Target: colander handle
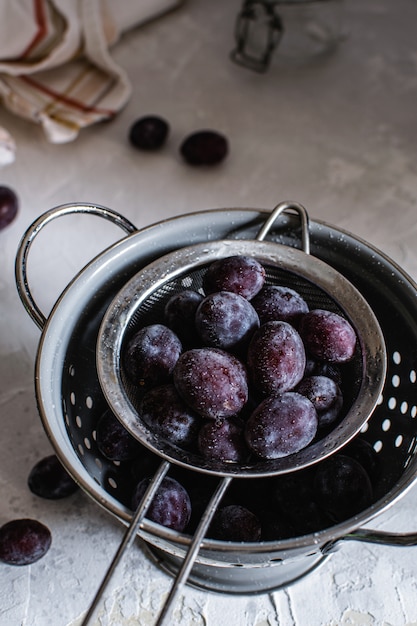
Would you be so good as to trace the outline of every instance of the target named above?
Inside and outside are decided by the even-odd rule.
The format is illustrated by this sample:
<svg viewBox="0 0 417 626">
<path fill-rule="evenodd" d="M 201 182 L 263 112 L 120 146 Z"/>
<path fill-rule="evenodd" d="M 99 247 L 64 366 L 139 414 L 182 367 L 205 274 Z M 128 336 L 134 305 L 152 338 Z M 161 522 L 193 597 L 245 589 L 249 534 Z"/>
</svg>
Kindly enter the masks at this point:
<svg viewBox="0 0 417 626">
<path fill-rule="evenodd" d="M 120 214 L 103 206 L 97 205 L 78 203 L 73 204 L 66 204 L 58 206 L 49 210 L 36 219 L 29 227 L 21 239 L 18 249 L 15 265 L 15 273 L 17 289 L 21 300 L 25 308 L 29 315 L 39 328 L 42 330 L 46 323 L 47 319 L 36 303 L 30 289 L 27 276 L 27 259 L 30 248 L 34 240 L 41 230 L 49 223 L 55 219 L 62 216 L 79 213 L 90 214 L 98 216 L 110 221 L 129 234 L 133 233 L 137 231 L 136 227 L 129 221 Z"/>
<path fill-rule="evenodd" d="M 284 212 L 294 212 L 298 214 L 301 224 L 301 237 L 302 249 L 306 254 L 310 254 L 310 244 L 309 221 L 309 217 L 306 209 L 300 204 L 293 201 L 283 201 L 275 207 L 259 231 L 256 237 L 256 240 L 263 241 L 278 217 Z"/>
<path fill-rule="evenodd" d="M 359 529 L 328 543 L 321 549 L 322 553 L 326 555 L 338 550 L 342 541 L 356 541 L 394 547 L 412 547 L 417 546 L 417 533 L 394 533 L 369 529 L 359 528 Z"/>
<path fill-rule="evenodd" d="M 417 546 L 417 532 L 411 533 L 395 533 L 380 531 L 369 529 L 359 529 L 343 537 L 344 540 L 353 540 L 389 546 L 395 546 L 410 547 Z"/>
</svg>

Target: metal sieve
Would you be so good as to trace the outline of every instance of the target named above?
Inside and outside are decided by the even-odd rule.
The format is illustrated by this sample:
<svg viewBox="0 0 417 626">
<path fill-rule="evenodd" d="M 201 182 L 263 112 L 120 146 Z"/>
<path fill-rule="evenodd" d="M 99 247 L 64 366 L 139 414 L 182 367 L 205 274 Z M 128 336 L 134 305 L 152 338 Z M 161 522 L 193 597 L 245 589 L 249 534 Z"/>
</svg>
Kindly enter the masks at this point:
<svg viewBox="0 0 417 626">
<path fill-rule="evenodd" d="M 132 478 L 128 467 L 107 460 L 99 452 L 95 439 L 96 424 L 107 406 L 96 372 L 96 343 L 102 319 L 115 296 L 138 271 L 169 252 L 195 243 L 226 239 L 253 239 L 269 215 L 266 211 L 255 209 L 233 209 L 211 210 L 170 219 L 139 231 L 119 214 L 102 207 L 78 204 L 54 208 L 34 222 L 22 239 L 16 259 L 16 277 L 18 289 L 25 308 L 42 331 L 36 362 L 35 386 L 38 409 L 45 429 L 62 463 L 89 496 L 124 523 L 132 523 L 132 512 L 129 506 Z M 288 585 L 324 562 L 335 546 L 347 539 L 378 542 L 388 545 L 416 545 L 417 536 L 377 532 L 360 527 L 395 503 L 416 480 L 416 457 L 417 408 L 415 400 L 417 373 L 416 287 L 413 281 L 385 255 L 352 235 L 320 222 L 309 222 L 311 252 L 346 277 L 365 297 L 377 318 L 385 338 L 387 349 L 387 375 L 380 399 L 361 435 L 373 445 L 381 462 L 381 476 L 375 490 L 375 500 L 371 506 L 351 519 L 313 534 L 282 540 L 244 544 L 203 539 L 187 582 L 200 588 L 230 593 L 262 593 Z M 38 308 L 29 288 L 26 272 L 27 253 L 38 232 L 49 222 L 68 213 L 94 213 L 117 223 L 130 235 L 106 250 L 83 269 L 61 295 L 47 319 Z M 177 576 L 193 538 L 159 526 L 144 518 L 138 532 L 152 556 L 164 569 Z M 291 247 L 299 246 L 300 232 L 297 218 L 286 212 L 270 232 L 271 241 Z"/>
<path fill-rule="evenodd" d="M 274 209 L 254 240 L 224 240 L 207 242 L 184 247 L 163 256 L 138 272 L 117 294 L 104 316 L 99 332 L 97 346 L 97 369 L 100 383 L 109 406 L 127 430 L 144 445 L 167 460 L 182 466 L 218 476 L 255 477 L 276 475 L 300 469 L 322 460 L 342 447 L 359 431 L 370 416 L 377 402 L 384 383 L 386 363 L 385 345 L 381 330 L 373 312 L 359 291 L 335 269 L 309 254 L 308 214 L 298 203 L 282 202 Z M 311 309 L 324 308 L 339 313 L 349 320 L 358 335 L 358 349 L 350 366 L 344 370 L 345 379 L 344 390 L 346 407 L 343 418 L 332 431 L 299 452 L 271 461 L 256 461 L 250 464 L 211 462 L 171 444 L 151 431 L 140 418 L 137 411 L 138 389 L 130 383 L 123 371 L 123 349 L 135 331 L 149 323 L 164 322 L 164 305 L 172 295 L 188 288 L 200 291 L 205 269 L 214 261 L 232 255 L 244 255 L 256 258 L 267 270 L 267 283 L 290 286 L 303 296 Z M 301 218 L 303 250 L 263 240 L 283 211 L 294 211 Z"/>
</svg>

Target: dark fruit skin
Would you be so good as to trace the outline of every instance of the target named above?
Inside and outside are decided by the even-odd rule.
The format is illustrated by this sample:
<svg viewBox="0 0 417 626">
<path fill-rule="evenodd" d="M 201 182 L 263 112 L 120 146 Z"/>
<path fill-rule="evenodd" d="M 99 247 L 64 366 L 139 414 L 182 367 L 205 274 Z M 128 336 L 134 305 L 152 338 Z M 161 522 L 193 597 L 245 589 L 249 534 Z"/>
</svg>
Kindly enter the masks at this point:
<svg viewBox="0 0 417 626">
<path fill-rule="evenodd" d="M 373 484 L 381 477 L 381 460 L 378 454 L 370 443 L 366 440 L 358 436 L 350 442 L 343 448 L 342 453 L 358 461 L 367 472 Z"/>
<path fill-rule="evenodd" d="M 318 425 L 317 413 L 312 404 L 306 397 L 294 392 L 286 392 L 286 393 L 269 397 L 260 403 L 249 418 L 245 426 L 245 438 L 250 449 L 262 459 L 277 459 L 297 452 L 306 447 L 313 439 L 316 433 Z"/>
<path fill-rule="evenodd" d="M 199 342 L 199 337 L 195 325 L 195 314 L 198 307 L 203 299 L 203 295 L 195 291 L 186 289 L 170 297 L 165 306 L 164 313 L 166 325 L 174 331 L 178 336 L 183 344 L 191 347 Z"/>
<path fill-rule="evenodd" d="M 101 417 L 98 422 L 96 428 L 96 441 L 98 449 L 107 459 L 115 461 L 126 461 L 134 459 L 140 451 L 140 444 L 130 434 L 110 410 L 107 410 Z"/>
<path fill-rule="evenodd" d="M 199 431 L 198 440 L 198 448 L 201 455 L 207 459 L 216 460 L 224 462 L 244 462 L 248 456 L 248 450 L 244 439 L 242 426 L 231 420 L 225 419 L 205 422 Z"/>
<path fill-rule="evenodd" d="M 262 393 L 266 395 L 273 393 L 282 393 L 292 389 L 300 382 L 304 374 L 306 359 L 304 346 L 300 337 L 296 330 L 288 322 L 272 321 L 261 326 L 255 333 L 248 348 L 247 363 L 249 374 L 256 388 Z"/>
<path fill-rule="evenodd" d="M 124 367 L 129 379 L 135 384 L 145 389 L 169 382 L 173 369 L 182 350 L 182 345 L 177 335 L 169 328 L 161 324 L 153 324 L 140 329 L 129 341 L 123 354 Z"/>
<path fill-rule="evenodd" d="M 264 509 L 259 512 L 259 517 L 261 521 L 261 527 L 262 531 L 261 536 L 261 541 L 276 541 L 293 537 L 297 535 L 295 530 L 289 521 L 285 516 L 274 510 L 268 509 Z"/>
<path fill-rule="evenodd" d="M 6 186 L 0 185 L 0 230 L 6 228 L 15 218 L 17 214 L 19 204 L 17 196 L 15 192 L 10 188 Z"/>
<path fill-rule="evenodd" d="M 356 343 L 356 334 L 350 323 L 341 316 L 330 311 L 319 309 L 315 309 L 310 311 L 302 317 L 299 327 L 299 331 L 307 350 L 313 358 L 330 362 L 331 363 L 344 363 L 350 361 L 354 355 Z"/>
<path fill-rule="evenodd" d="M 220 259 L 210 264 L 203 278 L 203 288 L 206 294 L 222 291 L 230 291 L 250 300 L 260 291 L 264 284 L 265 280 L 265 269 L 256 259 L 242 255 L 237 255 Z"/>
<path fill-rule="evenodd" d="M 326 527 L 330 522 L 316 502 L 314 496 L 313 483 L 314 475 L 310 469 L 302 471 L 292 472 L 285 475 L 270 479 L 270 485 L 268 502 L 271 509 L 282 524 L 286 520 L 287 528 L 291 529 L 293 536 L 299 536 L 311 533 Z M 271 520 L 275 519 L 271 514 Z"/>
<path fill-rule="evenodd" d="M 191 502 L 188 493 L 178 481 L 170 477 L 165 477 L 158 489 L 150 505 L 146 514 L 146 518 L 159 524 L 165 527 L 170 528 L 179 532 L 183 532 L 189 523 L 191 515 Z M 132 508 L 136 510 L 150 482 L 151 478 L 146 478 L 139 482 L 133 493 L 132 500 Z"/>
<path fill-rule="evenodd" d="M 45 525 L 36 520 L 23 518 L 10 521 L 0 528 L 0 561 L 13 565 L 28 565 L 37 561 L 45 555 L 50 548 L 52 540 L 50 531 Z"/>
<path fill-rule="evenodd" d="M 55 500 L 67 497 L 78 490 L 78 485 L 70 476 L 60 462 L 56 455 L 52 454 L 42 459 L 34 465 L 28 476 L 28 485 L 31 492 L 38 496 L 43 498 Z"/>
<path fill-rule="evenodd" d="M 345 520 L 362 511 L 372 503 L 372 486 L 368 474 L 359 462 L 343 454 L 339 453 L 320 463 L 317 469 L 314 480 L 314 489 L 317 502 L 333 521 L 340 522 Z"/>
<path fill-rule="evenodd" d="M 138 409 L 139 416 L 149 427 L 153 432 L 170 442 L 184 448 L 190 448 L 196 441 L 201 422 L 200 417 L 188 407 L 178 393 L 174 385 L 171 384 L 153 388 L 144 395 L 140 402 Z"/>
<path fill-rule="evenodd" d="M 234 356 L 224 351 L 214 348 L 198 348 L 184 352 L 179 358 L 173 372 L 174 384 L 186 403 L 201 416 L 209 419 L 236 416 L 248 400 L 248 387 L 246 370 L 241 362 Z"/>
<path fill-rule="evenodd" d="M 225 136 L 215 131 L 209 130 L 201 130 L 187 136 L 180 147 L 180 152 L 185 161 L 189 164 L 194 166 L 215 165 L 224 160 L 228 153 L 229 149 L 228 142 Z"/>
<path fill-rule="evenodd" d="M 304 299 L 295 291 L 287 287 L 275 285 L 266 285 L 253 300 L 252 303 L 258 314 L 261 324 L 274 320 L 283 321 L 290 323 L 296 327 L 302 315 L 308 312 L 308 306 Z"/>
<path fill-rule="evenodd" d="M 158 150 L 165 144 L 169 131 L 169 125 L 166 120 L 158 116 L 151 116 L 145 116 L 135 121 L 131 127 L 129 134 L 130 143 L 137 149 L 148 151 Z"/>
<path fill-rule="evenodd" d="M 256 515 L 241 505 L 231 504 L 218 509 L 214 516 L 207 535 L 211 538 L 224 541 L 245 542 L 256 542 L 260 540 L 261 536 L 261 525 L 260 521 Z"/>
<path fill-rule="evenodd" d="M 343 378 L 340 365 L 332 363 L 328 363 L 321 361 L 317 361 L 313 359 L 307 355 L 306 365 L 304 375 L 305 377 L 312 376 L 320 376 L 318 375 L 326 376 L 330 378 L 335 381 L 337 385 L 342 386 Z"/>
<path fill-rule="evenodd" d="M 259 327 L 259 319 L 257 313 L 248 300 L 237 294 L 226 291 L 211 293 L 202 300 L 196 311 L 195 324 L 197 331 L 204 345 L 232 351 L 238 351 L 248 344 L 253 334 Z"/>
<path fill-rule="evenodd" d="M 341 391 L 335 381 L 330 378 L 323 376 L 312 376 L 310 377 L 305 377 L 296 388 L 297 392 L 305 396 L 311 401 L 317 412 L 320 427 L 327 426 L 334 423 L 339 415 L 343 405 L 343 399 Z"/>
</svg>

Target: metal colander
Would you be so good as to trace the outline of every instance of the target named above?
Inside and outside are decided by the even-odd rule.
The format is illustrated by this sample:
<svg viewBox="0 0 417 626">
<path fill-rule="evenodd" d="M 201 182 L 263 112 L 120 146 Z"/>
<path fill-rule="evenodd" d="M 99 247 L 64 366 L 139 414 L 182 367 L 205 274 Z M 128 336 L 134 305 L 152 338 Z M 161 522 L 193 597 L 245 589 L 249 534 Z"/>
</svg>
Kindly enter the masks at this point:
<svg viewBox="0 0 417 626">
<path fill-rule="evenodd" d="M 190 245 L 219 240 L 253 240 L 268 217 L 268 212 L 254 209 L 231 209 L 206 211 L 174 218 L 139 231 L 119 214 L 102 207 L 78 204 L 52 209 L 34 222 L 22 239 L 16 261 L 17 286 L 25 308 L 42 331 L 36 362 L 35 388 L 39 412 L 45 429 L 63 465 L 89 496 L 132 529 L 134 524 L 130 503 L 133 480 L 128 466 L 112 462 L 102 456 L 96 444 L 96 424 L 108 405 L 101 388 L 96 369 L 96 344 L 102 322 L 111 302 L 139 270 L 173 251 Z M 188 574 L 188 582 L 201 588 L 229 593 L 258 593 L 285 586 L 309 572 L 327 558 L 335 544 L 350 539 L 400 545 L 416 545 L 417 534 L 398 535 L 360 528 L 398 500 L 415 481 L 416 465 L 417 404 L 416 400 L 417 364 L 416 285 L 407 275 L 382 253 L 356 237 L 320 222 L 311 221 L 310 228 L 311 254 L 346 278 L 365 298 L 378 321 L 385 339 L 387 358 L 387 374 L 378 403 L 360 435 L 373 445 L 379 457 L 381 470 L 372 505 L 352 518 L 313 534 L 282 540 L 245 544 L 197 538 L 198 552 Z M 30 246 L 40 230 L 53 219 L 70 213 L 95 213 L 121 226 L 129 235 L 102 253 L 78 274 L 60 297 L 47 319 L 38 308 L 28 285 L 26 263 Z M 144 519 L 138 532 L 152 555 L 165 569 L 178 576 L 196 538 L 169 530 Z M 298 247 L 302 233 L 297 218 L 286 212 L 270 231 L 269 239 L 290 248 Z M 163 461 L 159 477 L 168 469 L 170 461 Z"/>
</svg>

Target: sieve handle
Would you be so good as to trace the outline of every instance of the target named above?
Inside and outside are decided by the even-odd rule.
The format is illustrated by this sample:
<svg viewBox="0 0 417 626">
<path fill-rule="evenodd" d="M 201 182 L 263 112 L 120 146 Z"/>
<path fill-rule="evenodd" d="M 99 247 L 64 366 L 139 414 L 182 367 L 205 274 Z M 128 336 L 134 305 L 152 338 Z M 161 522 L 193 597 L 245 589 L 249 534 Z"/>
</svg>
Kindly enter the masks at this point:
<svg viewBox="0 0 417 626">
<path fill-rule="evenodd" d="M 29 227 L 21 239 L 18 249 L 15 265 L 15 273 L 17 289 L 21 300 L 25 308 L 29 315 L 39 328 L 42 330 L 46 323 L 47 319 L 36 303 L 30 289 L 27 276 L 27 259 L 30 248 L 35 238 L 43 228 L 54 219 L 67 215 L 79 213 L 96 215 L 110 221 L 129 234 L 133 233 L 137 231 L 136 227 L 129 221 L 120 214 L 103 206 L 80 203 L 61 205 L 49 210 L 36 219 Z"/>
<path fill-rule="evenodd" d="M 119 563 L 127 550 L 132 544 L 136 537 L 140 526 L 155 495 L 161 483 L 170 467 L 169 461 L 163 461 L 150 482 L 135 512 L 130 524 L 127 529 L 122 541 L 112 561 L 83 620 L 81 626 L 88 626 L 95 614 L 97 608 L 107 587 L 110 582 Z"/>
<path fill-rule="evenodd" d="M 280 215 L 284 212 L 294 212 L 298 214 L 301 224 L 301 235 L 302 249 L 306 254 L 310 254 L 309 216 L 303 205 L 293 201 L 283 201 L 274 208 L 269 216 L 256 236 L 256 240 L 263 241 L 266 236 Z"/>
<path fill-rule="evenodd" d="M 233 479 L 230 475 L 222 479 L 218 485 L 208 504 L 204 513 L 201 518 L 186 555 L 165 603 L 158 618 L 156 626 L 165 626 L 173 623 L 170 620 L 174 602 L 187 580 L 195 561 L 203 539 L 214 515 L 223 496 Z"/>
</svg>

